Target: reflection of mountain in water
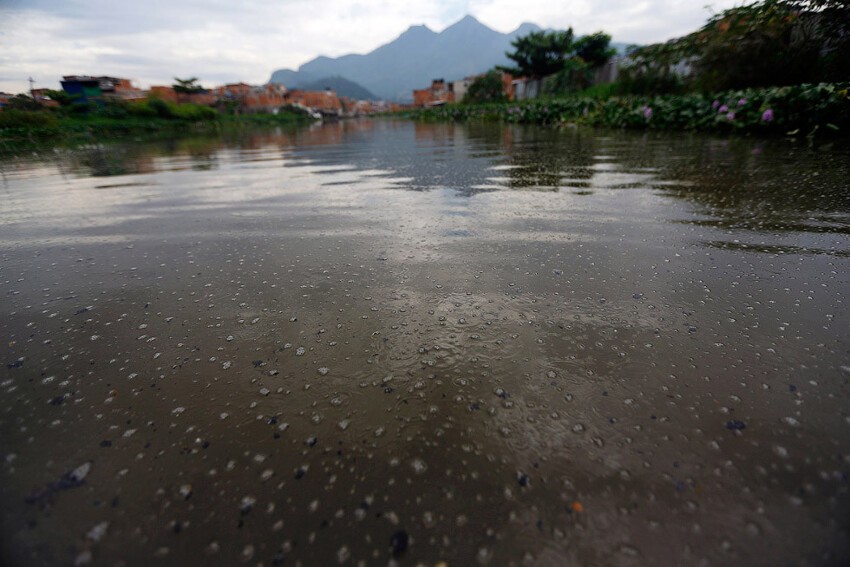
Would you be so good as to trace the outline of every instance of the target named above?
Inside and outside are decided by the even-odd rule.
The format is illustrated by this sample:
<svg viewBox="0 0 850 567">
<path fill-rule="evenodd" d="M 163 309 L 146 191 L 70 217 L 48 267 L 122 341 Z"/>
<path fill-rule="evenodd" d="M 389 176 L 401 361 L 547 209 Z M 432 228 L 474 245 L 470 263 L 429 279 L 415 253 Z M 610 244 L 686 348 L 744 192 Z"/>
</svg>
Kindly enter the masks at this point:
<svg viewBox="0 0 850 567">
<path fill-rule="evenodd" d="M 485 124 L 413 124 L 402 122 L 360 120 L 313 126 L 305 129 L 238 132 L 219 137 L 191 137 L 165 141 L 97 146 L 66 153 L 66 168 L 99 176 L 147 173 L 160 169 L 216 169 L 223 154 L 235 151 L 245 156 L 273 146 L 285 151 L 290 167 L 304 163 L 332 169 L 340 166 L 369 175 L 380 170 L 407 181 L 394 187 L 422 191 L 445 188 L 467 198 L 483 192 L 518 190 L 565 192 L 587 199 L 599 198 L 606 191 L 646 190 L 694 205 L 693 213 L 676 221 L 715 231 L 761 234 L 781 233 L 850 234 L 850 201 L 845 180 L 850 177 L 850 156 L 847 147 L 801 148 L 780 140 L 717 139 L 684 135 L 617 133 L 602 136 L 592 131 L 560 131 L 528 127 Z M 747 250 L 769 250 L 769 244 Z"/>
</svg>

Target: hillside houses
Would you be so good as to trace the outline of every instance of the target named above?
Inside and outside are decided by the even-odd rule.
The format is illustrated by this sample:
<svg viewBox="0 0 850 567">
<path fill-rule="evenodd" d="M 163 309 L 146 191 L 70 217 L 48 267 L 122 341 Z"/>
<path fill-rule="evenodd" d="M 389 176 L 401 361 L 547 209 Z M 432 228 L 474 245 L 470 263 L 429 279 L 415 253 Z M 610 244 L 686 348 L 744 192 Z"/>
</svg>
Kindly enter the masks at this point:
<svg viewBox="0 0 850 567">
<path fill-rule="evenodd" d="M 447 84 L 445 80 L 441 79 L 434 79 L 430 87 L 425 89 L 413 90 L 413 105 L 416 107 L 421 107 L 438 106 L 455 102 L 455 96 L 452 83 Z"/>
<path fill-rule="evenodd" d="M 61 83 L 63 90 L 81 102 L 101 102 L 106 99 L 131 100 L 139 100 L 145 98 L 145 92 L 133 86 L 131 80 L 127 79 L 107 76 L 93 76 L 69 75 L 63 77 Z"/>
<path fill-rule="evenodd" d="M 421 108 L 437 106 L 457 102 L 462 102 L 471 85 L 485 74 L 480 74 L 451 82 L 446 82 L 443 78 L 433 80 L 430 87 L 413 91 L 413 106 Z M 509 100 L 514 100 L 515 85 L 523 79 L 514 79 L 509 73 L 502 73 L 502 89 Z"/>
<path fill-rule="evenodd" d="M 200 88 L 196 91 L 188 92 L 170 85 L 155 85 L 146 91 L 133 87 L 131 80 L 117 77 L 71 75 L 62 77 L 62 88 L 78 102 L 99 104 L 108 99 L 139 100 L 150 97 L 176 104 L 188 103 L 208 106 L 235 113 L 274 113 L 282 107 L 289 105 L 299 106 L 324 117 L 334 117 L 382 112 L 398 106 L 381 102 L 353 100 L 338 96 L 333 90 L 313 91 L 297 89 L 291 90 L 280 84 L 251 85 L 243 82 L 222 85 L 209 89 Z"/>
<path fill-rule="evenodd" d="M 239 114 L 267 113 L 274 114 L 287 105 L 300 107 L 317 117 L 332 118 L 338 117 L 368 115 L 401 109 L 401 105 L 382 101 L 356 100 L 339 96 L 331 89 L 317 90 L 289 89 L 281 84 L 250 85 L 244 82 L 231 83 L 209 88 L 203 88 L 195 83 L 196 79 L 186 82 L 192 85 L 188 88 L 184 85 L 154 85 L 145 91 L 136 87 L 130 79 L 110 76 L 78 75 L 65 75 L 61 81 L 62 89 L 74 104 L 101 106 L 110 101 L 134 102 L 149 99 L 157 99 L 173 104 L 192 104 L 211 107 L 223 112 Z M 0 94 L 0 112 L 18 95 L 35 102 L 44 107 L 57 107 L 61 104 L 50 96 L 51 90 L 39 88 L 22 95 Z"/>
</svg>

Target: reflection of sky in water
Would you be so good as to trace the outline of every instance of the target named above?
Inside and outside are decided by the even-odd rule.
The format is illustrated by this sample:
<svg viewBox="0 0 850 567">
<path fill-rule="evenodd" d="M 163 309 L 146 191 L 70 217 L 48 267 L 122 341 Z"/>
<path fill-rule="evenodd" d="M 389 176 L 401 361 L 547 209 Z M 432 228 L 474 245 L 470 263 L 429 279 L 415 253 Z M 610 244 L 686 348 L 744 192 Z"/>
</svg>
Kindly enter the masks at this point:
<svg viewBox="0 0 850 567">
<path fill-rule="evenodd" d="M 351 210 L 378 209 L 404 203 L 420 210 L 419 223 L 440 225 L 436 234 L 490 237 L 506 227 L 504 198 L 483 195 L 510 189 L 510 217 L 522 216 L 524 208 L 537 219 L 559 219 L 573 223 L 563 231 L 593 233 L 593 222 L 671 221 L 740 232 L 737 237 L 747 239 L 752 231 L 769 234 L 772 242 L 756 241 L 759 246 L 790 244 L 778 233 L 807 234 L 802 247 L 828 252 L 836 243 L 821 242 L 817 234 L 846 233 L 848 204 L 840 156 L 846 147 L 818 153 L 766 142 L 637 136 L 594 137 L 591 133 L 561 133 L 518 128 L 499 129 L 486 126 L 409 125 L 387 122 L 361 127 L 355 124 L 337 125 L 294 133 L 272 133 L 229 143 L 202 139 L 143 145 L 95 146 L 4 164 L 4 182 L 20 188 L 4 205 L 0 217 L 7 241 L 59 237 L 80 228 L 103 228 L 171 213 L 177 207 L 184 211 L 224 211 L 244 215 L 273 214 L 275 207 L 309 207 L 312 198 Z M 385 191 L 395 189 L 437 192 L 414 201 Z M 701 237 L 713 247 L 737 243 L 718 232 Z M 461 215 L 455 196 L 479 198 Z M 444 217 L 463 217 L 475 226 L 451 225 Z M 808 162 L 786 159 L 788 153 L 807 153 Z M 549 193 L 548 197 L 530 196 L 527 191 Z M 110 177 L 88 177 L 89 172 Z"/>
<path fill-rule="evenodd" d="M 66 564 L 85 549 L 105 564 L 189 563 L 202 555 L 210 564 L 336 564 L 341 556 L 383 564 L 392 557 L 387 544 L 409 534 L 411 547 L 400 563 L 501 564 L 772 564 L 847 548 L 847 356 L 848 148 L 841 144 L 806 148 L 776 141 L 444 124 L 380 122 L 344 122 L 295 131 L 109 145 L 1 160 L 0 281 L 5 361 L 0 432 L 5 454 L 0 513 L 13 548 L 46 564 Z M 69 486 L 66 473 L 91 462 L 86 484 Z M 84 535 L 107 520 L 108 536 L 98 543 Z"/>
</svg>

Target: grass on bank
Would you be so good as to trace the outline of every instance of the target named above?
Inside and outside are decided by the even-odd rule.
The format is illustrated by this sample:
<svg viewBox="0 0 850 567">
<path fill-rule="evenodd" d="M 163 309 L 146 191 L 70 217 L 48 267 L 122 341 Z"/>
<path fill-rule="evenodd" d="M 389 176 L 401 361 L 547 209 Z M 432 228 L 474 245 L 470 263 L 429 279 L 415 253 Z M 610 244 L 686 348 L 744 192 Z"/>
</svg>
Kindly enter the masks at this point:
<svg viewBox="0 0 850 567">
<path fill-rule="evenodd" d="M 192 130 L 200 133 L 245 125 L 297 126 L 314 121 L 306 112 L 296 107 L 282 108 L 278 114 L 238 114 L 224 113 L 209 107 L 192 104 L 176 104 L 158 99 L 148 99 L 132 103 L 113 101 L 100 105 L 75 105 L 53 109 L 6 109 L 0 113 L 0 139 L 11 140 L 22 139 L 92 137 L 106 137 L 128 133 L 153 133 Z"/>
</svg>

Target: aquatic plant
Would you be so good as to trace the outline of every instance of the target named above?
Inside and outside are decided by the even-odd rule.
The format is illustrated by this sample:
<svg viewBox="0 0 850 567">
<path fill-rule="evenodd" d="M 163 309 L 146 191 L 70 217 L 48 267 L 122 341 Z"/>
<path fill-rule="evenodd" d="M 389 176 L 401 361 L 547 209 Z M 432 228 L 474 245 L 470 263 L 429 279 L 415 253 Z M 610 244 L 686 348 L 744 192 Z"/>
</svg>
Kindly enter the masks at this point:
<svg viewBox="0 0 850 567">
<path fill-rule="evenodd" d="M 578 96 L 496 104 L 450 106 L 409 112 L 407 116 L 426 121 L 446 120 L 461 121 L 475 120 L 556 125 L 574 123 L 619 128 L 645 128 L 662 130 L 749 131 L 780 134 L 797 131 L 804 135 L 818 128 L 820 132 L 850 132 L 850 83 L 826 83 L 728 91 L 709 95 L 697 93 L 681 95 L 635 96 L 617 96 L 604 99 Z"/>
</svg>

